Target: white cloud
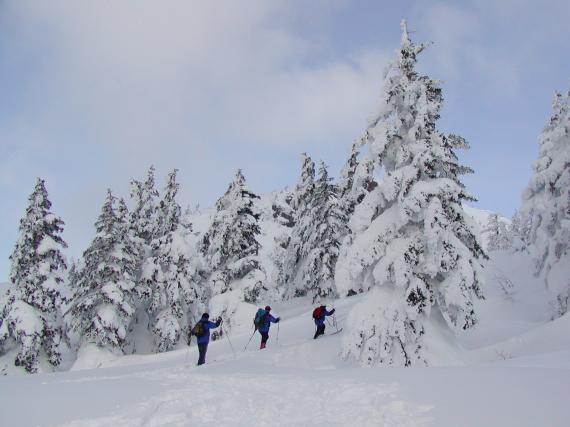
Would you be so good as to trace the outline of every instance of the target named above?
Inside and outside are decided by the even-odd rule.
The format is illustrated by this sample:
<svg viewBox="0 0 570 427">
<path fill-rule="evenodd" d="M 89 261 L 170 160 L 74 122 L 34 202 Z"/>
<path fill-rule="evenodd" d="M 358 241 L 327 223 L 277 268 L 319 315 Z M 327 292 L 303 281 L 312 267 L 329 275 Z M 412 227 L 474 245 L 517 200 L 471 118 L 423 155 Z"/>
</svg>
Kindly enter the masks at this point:
<svg viewBox="0 0 570 427">
<path fill-rule="evenodd" d="M 59 192 L 61 202 L 53 206 L 67 223 L 66 236 L 76 255 L 85 247 L 92 235 L 91 225 L 97 216 L 105 189 L 111 187 L 126 197 L 130 178 L 142 176 L 150 163 L 162 174 L 175 167 L 180 168 L 184 202 L 211 202 L 223 192 L 236 167 L 243 167 L 247 176 L 259 161 L 285 168 L 280 153 L 287 150 L 295 160 L 286 172 L 275 172 L 278 177 L 290 179 L 297 174 L 297 154 L 312 147 L 337 145 L 343 154 L 348 143 L 359 134 L 379 90 L 381 70 L 388 56 L 381 51 L 367 51 L 325 58 L 331 47 L 297 34 L 296 21 L 307 10 L 303 4 L 284 1 L 210 2 L 173 0 L 168 2 L 141 0 L 109 2 L 53 0 L 49 2 L 7 2 L 0 6 L 3 19 L 18 24 L 0 28 L 0 37 L 11 40 L 11 47 L 29 76 L 20 82 L 25 94 L 20 94 L 26 107 L 19 112 L 18 126 L 0 124 L 0 132 L 20 146 L 7 148 L 12 154 L 0 160 L 0 188 L 28 195 L 32 188 L 22 186 L 38 175 L 46 177 L 50 193 Z M 249 184 L 267 189 L 272 179 L 255 170 Z M 12 238 L 21 209 L 17 209 L 2 226 Z M 313 11 L 328 7 L 326 2 L 312 4 Z M 277 181 L 270 188 L 285 184 Z"/>
<path fill-rule="evenodd" d="M 512 95 L 516 93 L 520 86 L 520 81 L 517 71 L 518 64 L 508 55 L 503 55 L 501 49 L 492 43 L 488 44 L 486 38 L 490 35 L 491 29 L 486 21 L 489 16 L 468 2 L 457 3 L 442 2 L 432 5 L 424 11 L 425 19 L 420 23 L 427 33 L 427 38 L 435 43 L 435 47 L 429 51 L 433 57 L 431 61 L 438 75 L 445 81 L 463 81 L 464 85 L 473 79 L 485 80 L 486 85 L 479 85 L 491 90 L 498 88 L 508 91 Z"/>
</svg>

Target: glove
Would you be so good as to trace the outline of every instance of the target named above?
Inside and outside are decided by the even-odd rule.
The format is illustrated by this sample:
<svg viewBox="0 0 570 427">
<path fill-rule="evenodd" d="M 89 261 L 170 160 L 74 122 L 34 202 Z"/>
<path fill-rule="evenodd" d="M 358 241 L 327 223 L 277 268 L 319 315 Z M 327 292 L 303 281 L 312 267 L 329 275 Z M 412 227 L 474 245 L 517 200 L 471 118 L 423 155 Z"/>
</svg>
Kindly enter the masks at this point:
<svg viewBox="0 0 570 427">
<path fill-rule="evenodd" d="M 335 313 L 335 309 L 333 308 L 330 313 L 331 315 Z"/>
<path fill-rule="evenodd" d="M 280 320 L 280 317 L 276 318 L 276 322 L 277 324 Z"/>
<path fill-rule="evenodd" d="M 218 323 L 222 323 L 222 318 L 220 315 L 217 320 Z"/>
</svg>

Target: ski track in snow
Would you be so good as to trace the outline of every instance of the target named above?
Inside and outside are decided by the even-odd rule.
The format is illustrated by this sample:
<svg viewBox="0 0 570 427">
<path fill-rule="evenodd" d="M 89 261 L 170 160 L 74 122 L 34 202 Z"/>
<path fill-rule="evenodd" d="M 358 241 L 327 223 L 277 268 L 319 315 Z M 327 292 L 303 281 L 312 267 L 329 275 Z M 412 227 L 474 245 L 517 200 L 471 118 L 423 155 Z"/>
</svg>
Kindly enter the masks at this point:
<svg viewBox="0 0 570 427">
<path fill-rule="evenodd" d="M 10 375 L 0 378 L 0 427 L 55 426 L 80 427 L 127 426 L 307 426 L 319 422 L 331 426 L 539 427 L 565 427 L 569 425 L 570 409 L 567 403 L 567 389 L 570 382 L 570 315 L 547 323 L 534 315 L 537 294 L 532 287 L 527 290 L 515 281 L 515 288 L 508 299 L 499 288 L 488 288 L 487 299 L 478 303 L 484 319 L 477 329 L 458 337 L 466 349 L 446 362 L 431 368 L 361 368 L 351 362 L 340 360 L 338 356 L 343 333 L 313 340 L 314 327 L 310 302 L 302 299 L 272 304 L 276 315 L 283 317 L 278 340 L 277 328 L 271 328 L 268 349 L 259 352 L 259 335 L 255 334 L 246 352 L 242 351 L 253 333 L 250 329 L 237 330 L 230 336 L 237 354 L 232 353 L 227 339 L 211 342 L 205 366 L 196 367 L 197 353 L 195 346 L 155 355 L 136 355 L 110 358 L 88 348 L 71 371 L 36 375 Z M 345 325 L 348 313 L 361 297 L 335 300 L 339 327 Z M 333 325 L 327 325 L 327 334 L 334 331 Z M 447 351 L 450 347 L 441 347 L 438 351 Z"/>
<path fill-rule="evenodd" d="M 78 420 L 63 425 L 71 427 L 132 426 L 243 426 L 247 425 L 266 426 L 296 426 L 307 425 L 313 420 L 326 420 L 326 425 L 343 426 L 354 425 L 365 426 L 408 427 L 430 425 L 429 406 L 415 405 L 398 395 L 398 384 L 363 384 L 356 381 L 303 378 L 297 375 L 270 375 L 260 376 L 239 374 L 229 375 L 184 374 L 173 370 L 167 379 L 172 390 L 129 408 L 123 413 L 98 419 Z M 299 391 L 312 389 L 314 393 L 299 393 Z M 190 383 L 185 387 L 178 388 L 185 383 Z"/>
</svg>

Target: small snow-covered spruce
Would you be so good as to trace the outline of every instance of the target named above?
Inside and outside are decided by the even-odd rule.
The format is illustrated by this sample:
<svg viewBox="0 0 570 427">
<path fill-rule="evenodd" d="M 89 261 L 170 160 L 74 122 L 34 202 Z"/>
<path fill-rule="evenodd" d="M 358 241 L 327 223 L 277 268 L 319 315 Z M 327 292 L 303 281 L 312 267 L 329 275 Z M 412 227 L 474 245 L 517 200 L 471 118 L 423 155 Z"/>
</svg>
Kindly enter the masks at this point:
<svg viewBox="0 0 570 427">
<path fill-rule="evenodd" d="M 216 301 L 209 305 L 216 304 L 216 309 L 221 311 L 224 318 L 228 321 L 234 309 L 233 305 L 240 301 L 250 303 L 257 302 L 265 288 L 265 274 L 260 264 L 258 256 L 260 245 L 257 239 L 260 233 L 259 218 L 260 214 L 255 202 L 259 197 L 247 189 L 242 171 L 238 170 L 233 181 L 225 193 L 216 203 L 216 212 L 209 228 L 202 240 L 201 249 L 207 265 L 211 292 Z M 228 292 L 232 294 L 231 300 L 219 296 Z M 224 298 L 229 301 L 218 306 L 218 301 Z M 231 328 L 230 324 L 226 322 L 226 329 Z"/>
<path fill-rule="evenodd" d="M 189 258 L 188 249 L 186 238 L 190 226 L 186 227 L 181 224 L 181 209 L 175 199 L 180 185 L 176 181 L 177 169 L 169 173 L 163 197 L 158 208 L 158 218 L 157 237 L 151 242 L 152 256 L 148 257 L 143 265 L 142 281 L 150 294 L 148 305 L 148 313 L 156 351 L 161 352 L 168 351 L 178 344 L 181 337 L 187 337 L 189 325 L 197 321 L 202 310 L 205 297 L 199 273 Z"/>
<path fill-rule="evenodd" d="M 489 214 L 488 223 L 484 231 L 487 232 L 487 251 L 505 251 L 511 249 L 513 237 L 510 229 L 504 221 L 499 219 L 498 214 L 494 213 L 490 215 Z"/>
<path fill-rule="evenodd" d="M 570 310 L 570 281 L 563 266 L 567 266 L 569 258 L 570 238 L 570 91 L 566 95 L 556 94 L 554 99 L 552 116 L 539 138 L 539 156 L 533 167 L 534 173 L 523 195 L 523 204 L 521 209 L 523 217 L 530 217 L 529 243 L 534 246 L 536 263 L 536 275 L 542 275 L 552 296 L 554 315 L 559 317 Z"/>
<path fill-rule="evenodd" d="M 474 231 L 474 226 L 463 210 L 461 201 L 474 200 L 465 190 L 458 177 L 472 170 L 459 164 L 455 150 L 468 147 L 464 139 L 454 135 L 446 135 L 435 129 L 442 103 L 442 94 L 437 82 L 415 71 L 417 56 L 426 46 L 411 43 L 404 20 L 401 46 L 385 80 L 380 111 L 366 130 L 367 158 L 373 162 L 376 176 L 383 176 L 377 188 L 370 192 L 356 209 L 359 216 L 369 218 L 368 226 L 363 226 L 346 253 L 342 271 L 337 271 L 339 292 L 357 288 L 372 289 L 349 315 L 347 333 L 343 340 L 343 356 L 369 365 L 376 364 L 408 366 L 428 363 L 428 353 L 424 347 L 424 336 L 434 324 L 427 321 L 432 317 L 441 315 L 450 326 L 460 329 L 471 328 L 477 321 L 472 299 L 482 296 L 480 288 L 481 280 L 480 261 L 485 255 Z"/>
<path fill-rule="evenodd" d="M 100 214 L 95 224 L 96 235 L 83 255 L 83 267 L 78 275 L 74 299 L 70 308 L 72 329 L 81 336 L 81 343 L 93 343 L 103 348 L 120 353 L 124 352 L 136 307 L 135 283 L 133 277 L 135 265 L 135 255 L 129 233 L 128 212 L 123 199 L 118 200 L 109 189 Z"/>
<path fill-rule="evenodd" d="M 51 206 L 44 180 L 38 178 L 33 192 L 28 199 L 29 203 L 25 215 L 20 222 L 18 239 L 11 257 L 10 280 L 13 286 L 0 313 L 0 355 L 16 347 L 18 351 L 15 360 L 15 366 L 21 366 L 30 374 L 38 371 L 39 357 L 43 352 L 52 366 L 57 366 L 61 361 L 61 349 L 63 331 L 61 310 L 62 300 L 61 288 L 65 277 L 67 267 L 62 251 L 67 246 L 60 235 L 63 230 L 64 222 L 50 211 Z"/>
<path fill-rule="evenodd" d="M 279 276 L 279 286 L 283 288 L 285 297 L 289 298 L 306 295 L 306 288 L 300 283 L 299 278 L 300 265 L 306 258 L 308 254 L 306 243 L 310 232 L 310 212 L 315 189 L 315 165 L 312 159 L 304 152 L 301 159 L 301 174 L 292 196 L 292 206 L 295 212 L 294 225 L 289 239 L 286 243 L 286 248 L 283 261 L 280 267 Z"/>
<path fill-rule="evenodd" d="M 527 251 L 530 244 L 530 232 L 532 228 L 532 214 L 528 215 L 523 215 L 518 209 L 512 216 L 510 229 L 509 227 L 510 236 L 512 243 L 512 249 L 515 251 Z"/>
</svg>

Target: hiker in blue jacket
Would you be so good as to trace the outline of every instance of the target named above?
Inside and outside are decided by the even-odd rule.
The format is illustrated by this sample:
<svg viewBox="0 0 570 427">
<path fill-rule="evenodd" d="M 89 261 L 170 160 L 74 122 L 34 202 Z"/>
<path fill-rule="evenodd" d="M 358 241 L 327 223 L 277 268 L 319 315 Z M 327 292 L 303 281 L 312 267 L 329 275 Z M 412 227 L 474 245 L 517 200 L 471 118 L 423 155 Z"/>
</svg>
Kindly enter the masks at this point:
<svg viewBox="0 0 570 427">
<path fill-rule="evenodd" d="M 267 341 L 269 337 L 269 331 L 271 323 L 277 323 L 280 321 L 280 317 L 275 318 L 270 314 L 271 308 L 270 306 L 265 306 L 265 313 L 263 317 L 263 320 L 261 324 L 258 328 L 258 330 L 261 335 L 261 340 L 260 349 L 265 349 Z"/>
<path fill-rule="evenodd" d="M 326 316 L 331 316 L 335 311 L 334 307 L 330 312 L 326 310 L 326 305 L 321 305 L 314 310 L 313 313 L 314 322 L 317 328 L 314 337 L 315 340 L 319 335 L 324 335 L 325 331 L 325 320 Z"/>
<path fill-rule="evenodd" d="M 199 321 L 202 325 L 202 329 L 203 331 L 201 335 L 197 336 L 197 340 L 199 352 L 198 366 L 204 364 L 208 345 L 210 337 L 210 329 L 213 329 L 219 327 L 223 319 L 220 317 L 214 322 L 209 321 L 209 313 L 204 313 L 200 321 Z"/>
</svg>

